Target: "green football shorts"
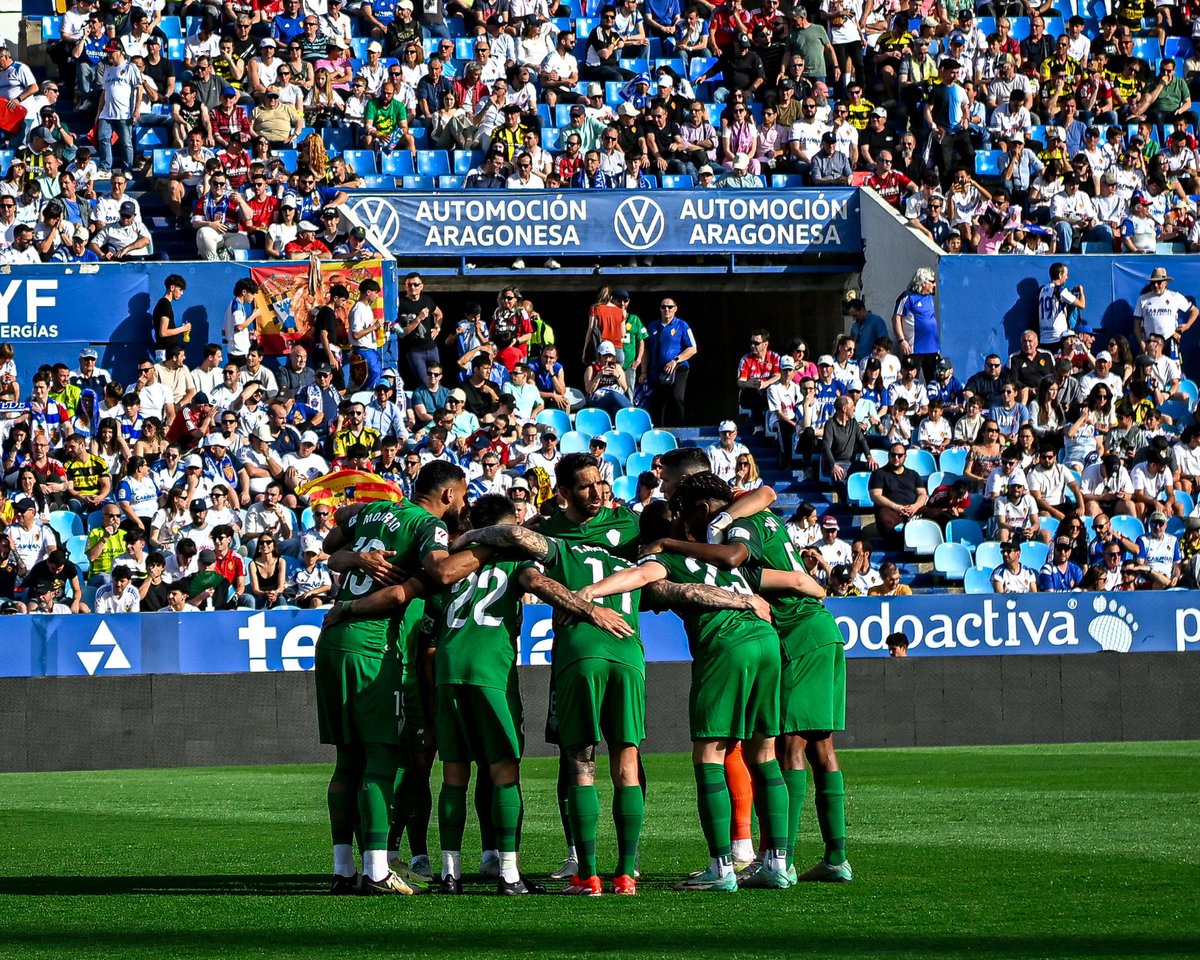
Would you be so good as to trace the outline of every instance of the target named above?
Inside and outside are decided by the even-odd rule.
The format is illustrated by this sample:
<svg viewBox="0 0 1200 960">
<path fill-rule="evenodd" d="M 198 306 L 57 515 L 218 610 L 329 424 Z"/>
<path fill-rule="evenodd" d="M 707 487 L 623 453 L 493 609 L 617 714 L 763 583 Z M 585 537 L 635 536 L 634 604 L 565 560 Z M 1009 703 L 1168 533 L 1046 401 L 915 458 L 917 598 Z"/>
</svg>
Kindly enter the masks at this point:
<svg viewBox="0 0 1200 960">
<path fill-rule="evenodd" d="M 509 690 L 465 684 L 444 684 L 437 686 L 435 696 L 435 718 L 438 752 L 443 762 L 469 763 L 473 761 L 490 763 L 521 758 L 524 744 L 522 708 L 518 687 L 514 679 Z"/>
<path fill-rule="evenodd" d="M 760 626 L 739 627 L 738 642 L 701 655 L 693 662 L 689 706 L 690 731 L 693 740 L 708 739 L 746 740 L 757 734 L 767 736 L 779 735 L 780 699 L 779 693 L 781 661 L 778 636 L 770 625 L 759 621 Z"/>
<path fill-rule="evenodd" d="M 376 658 L 323 647 L 318 643 L 314 671 L 320 739 L 322 743 L 341 745 L 364 743 L 399 745 L 404 724 L 404 710 L 402 700 L 403 666 L 392 657 Z"/>
<path fill-rule="evenodd" d="M 564 748 L 572 750 L 604 742 L 611 748 L 639 744 L 645 738 L 645 677 L 634 666 L 597 658 L 589 658 L 577 661 L 558 671 L 555 678 L 555 704 L 560 742 Z"/>
<path fill-rule="evenodd" d="M 846 700 L 846 664 L 843 643 L 830 643 L 819 647 L 794 660 L 783 663 L 781 687 L 782 728 L 784 733 L 796 733 L 812 731 L 841 731 L 845 729 Z"/>
</svg>

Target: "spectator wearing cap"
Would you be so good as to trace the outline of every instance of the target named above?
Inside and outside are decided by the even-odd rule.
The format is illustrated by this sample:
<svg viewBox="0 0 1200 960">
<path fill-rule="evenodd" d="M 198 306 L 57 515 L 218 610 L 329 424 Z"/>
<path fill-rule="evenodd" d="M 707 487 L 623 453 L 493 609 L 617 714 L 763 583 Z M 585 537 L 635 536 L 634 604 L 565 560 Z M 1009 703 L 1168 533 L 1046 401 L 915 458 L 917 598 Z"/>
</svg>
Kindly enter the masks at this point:
<svg viewBox="0 0 1200 960">
<path fill-rule="evenodd" d="M 1041 527 L 1037 503 L 1028 492 L 1027 482 L 1023 471 L 1018 466 L 1008 475 L 1002 494 L 995 499 L 990 532 L 992 537 L 1002 543 L 1019 543 L 1039 538 L 1049 542 L 1049 533 Z"/>
<path fill-rule="evenodd" d="M 1184 295 L 1167 287 L 1173 280 L 1165 267 L 1156 267 L 1151 272 L 1148 283 L 1148 289 L 1139 296 L 1133 314 L 1134 334 L 1138 342 L 1145 346 L 1149 337 L 1156 334 L 1163 339 L 1169 358 L 1180 358 L 1179 337 L 1196 323 L 1200 310 Z"/>
<path fill-rule="evenodd" d="M 316 223 L 306 220 L 298 224 L 296 237 L 283 247 L 284 259 L 293 260 L 329 259 L 331 255 L 329 248 L 320 240 L 318 235 L 320 228 Z"/>
<path fill-rule="evenodd" d="M 1174 482 L 1168 454 L 1164 450 L 1150 449 L 1144 461 L 1134 466 L 1130 473 L 1133 490 L 1132 503 L 1136 515 L 1146 518 L 1157 512 L 1164 512 L 1168 515 L 1182 516 L 1184 511 L 1181 503 L 1176 500 Z"/>
<path fill-rule="evenodd" d="M 340 214 L 337 207 L 329 206 L 322 209 L 320 216 L 319 230 L 316 236 L 331 252 L 337 247 L 344 243 L 345 237 L 340 230 Z"/>
<path fill-rule="evenodd" d="M 109 42 L 103 15 L 93 6 L 88 15 L 86 30 L 73 42 L 66 60 L 69 71 L 60 74 L 69 92 L 74 81 L 76 104 L 82 110 L 87 110 L 94 106 L 107 57 L 106 48 Z M 71 66 L 75 68 L 72 76 Z"/>
<path fill-rule="evenodd" d="M 221 87 L 219 105 L 209 112 L 213 141 L 218 148 L 228 148 L 232 141 L 242 136 L 251 137 L 252 127 L 249 116 L 239 104 L 240 93 L 231 83 Z"/>
<path fill-rule="evenodd" d="M 1002 543 L 1001 548 L 1002 563 L 993 570 L 991 580 L 993 591 L 997 593 L 1018 594 L 1038 592 L 1038 575 L 1032 570 L 1021 563 L 1020 543 L 1014 540 Z"/>
<path fill-rule="evenodd" d="M 113 40 L 105 48 L 108 55 L 107 65 L 101 76 L 101 90 L 97 129 L 99 178 L 104 179 L 111 175 L 114 163 L 113 142 L 114 133 L 121 167 L 127 171 L 133 168 L 133 126 L 140 120 L 142 104 L 140 93 L 143 77 L 139 68 L 128 62 L 120 44 Z M 4 63 L 0 52 L 0 75 L 10 64 Z"/>
<path fill-rule="evenodd" d="M 1122 222 L 1120 244 L 1124 252 L 1138 254 L 1156 254 L 1158 240 L 1162 233 L 1162 229 L 1151 214 L 1149 197 L 1145 192 L 1135 191 L 1131 198 L 1129 216 Z"/>
<path fill-rule="evenodd" d="M 100 263 L 100 256 L 88 246 L 90 236 L 85 226 L 77 225 L 72 228 L 68 234 L 65 230 L 62 243 L 50 258 L 52 262 L 69 263 Z"/>
<path fill-rule="evenodd" d="M 303 128 L 303 114 L 290 104 L 281 102 L 280 89 L 272 84 L 263 91 L 260 105 L 251 112 L 251 127 L 253 135 L 265 138 L 273 148 L 291 148 L 296 144 Z"/>
<path fill-rule="evenodd" d="M 1168 514 L 1156 508 L 1148 517 L 1147 532 L 1137 538 L 1137 559 L 1145 568 L 1142 572 L 1151 580 L 1155 588 L 1168 589 L 1177 585 L 1181 575 L 1181 565 L 1183 558 L 1177 538 L 1166 532 Z"/>
<path fill-rule="evenodd" d="M 539 438 L 539 447 L 526 455 L 525 459 L 527 480 L 531 478 L 533 469 L 541 469 L 553 480 L 555 473 L 555 468 L 562 456 L 558 444 L 559 438 L 557 432 L 551 427 L 546 426 L 541 432 Z"/>
<path fill-rule="evenodd" d="M 356 261 L 378 257 L 378 252 L 368 243 L 366 231 L 362 226 L 353 226 L 344 236 L 344 240 L 337 245 L 332 251 L 334 259 L 345 261 Z"/>
<path fill-rule="evenodd" d="M 776 437 L 779 449 L 779 466 L 790 467 L 795 449 L 795 438 L 798 427 L 798 408 L 803 397 L 800 384 L 796 378 L 796 360 L 789 354 L 785 354 L 779 361 L 780 377 L 766 389 L 767 431 Z"/>
<path fill-rule="evenodd" d="M 316 432 L 309 430 L 300 435 L 298 453 L 284 455 L 281 464 L 284 470 L 284 484 L 290 492 L 308 481 L 329 473 L 329 464 L 319 452 L 319 438 Z"/>
<path fill-rule="evenodd" d="M 732 420 L 725 420 L 718 425 L 719 441 L 707 447 L 706 451 L 712 472 L 726 482 L 732 481 L 736 472 L 736 464 L 738 457 L 747 453 L 749 449 L 737 439 L 738 431 L 736 423 Z"/>
<path fill-rule="evenodd" d="M 151 253 L 151 238 L 146 226 L 137 218 L 137 206 L 131 201 L 124 201 L 119 208 L 119 221 L 102 226 L 92 237 L 90 248 L 102 260 L 110 261 L 127 259 L 132 257 L 145 258 Z"/>
<path fill-rule="evenodd" d="M 749 153 L 738 152 L 731 162 L 732 171 L 720 180 L 718 187 L 725 189 L 758 189 L 764 186 L 761 176 L 750 171 L 751 165 L 757 165 L 757 161 L 752 160 Z"/>
<path fill-rule="evenodd" d="M 392 398 L 403 397 L 403 392 L 398 392 L 390 379 L 384 375 L 374 383 L 372 400 L 364 408 L 365 423 L 381 437 L 393 436 L 407 442 L 408 433 L 406 411 L 404 406 Z"/>
<path fill-rule="evenodd" d="M 609 340 L 602 340 L 597 349 L 597 359 L 584 369 L 584 390 L 588 405 L 606 410 L 614 416 L 619 410 L 632 406 L 629 398 L 630 388 L 613 342 Z"/>
<path fill-rule="evenodd" d="M 876 107 L 871 112 L 866 130 L 860 132 L 858 170 L 875 170 L 885 150 L 890 156 L 897 146 L 897 135 L 888 125 L 888 111 L 881 107 Z"/>
<path fill-rule="evenodd" d="M 849 185 L 853 171 L 850 162 L 846 155 L 837 149 L 837 136 L 832 132 L 826 132 L 821 136 L 820 149 L 815 155 L 810 157 L 810 168 L 809 175 L 812 185 L 820 187 Z"/>
<path fill-rule="evenodd" d="M 821 519 L 819 524 L 820 536 L 811 555 L 819 560 L 816 575 L 820 581 L 827 582 L 832 569 L 838 566 L 851 564 L 853 559 L 851 544 L 840 537 L 840 525 L 836 517 L 831 513 L 826 513 Z"/>
</svg>

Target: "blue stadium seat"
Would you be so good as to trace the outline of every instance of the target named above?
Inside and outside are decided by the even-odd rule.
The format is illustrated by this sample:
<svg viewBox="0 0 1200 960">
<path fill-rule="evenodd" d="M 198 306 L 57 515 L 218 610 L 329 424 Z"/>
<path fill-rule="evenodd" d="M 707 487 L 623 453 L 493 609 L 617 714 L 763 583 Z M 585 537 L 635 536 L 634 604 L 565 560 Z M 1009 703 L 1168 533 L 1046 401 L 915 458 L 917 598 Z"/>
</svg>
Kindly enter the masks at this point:
<svg viewBox="0 0 1200 960">
<path fill-rule="evenodd" d="M 537 108 L 537 112 L 544 127 L 553 126 L 553 118 L 549 104 L 538 103 Z"/>
<path fill-rule="evenodd" d="M 455 58 L 459 60 L 470 60 L 474 59 L 475 54 L 474 50 L 476 38 L 472 37 L 467 37 L 455 40 Z"/>
<path fill-rule="evenodd" d="M 561 149 L 561 132 L 559 128 L 552 126 L 544 126 L 541 132 L 541 145 L 545 150 L 557 151 Z"/>
<path fill-rule="evenodd" d="M 932 454 L 928 451 L 918 448 L 910 448 L 907 453 L 905 465 L 918 473 L 924 479 L 930 476 L 937 468 Z"/>
<path fill-rule="evenodd" d="M 437 186 L 439 190 L 461 190 L 463 182 L 465 178 L 458 175 L 444 175 L 436 178 Z"/>
<path fill-rule="evenodd" d="M 557 408 L 542 410 L 535 418 L 537 423 L 551 426 L 560 437 L 572 429 L 570 418 L 566 412 Z"/>
<path fill-rule="evenodd" d="M 983 530 L 977 521 L 970 519 L 952 519 L 947 524 L 945 537 L 947 542 L 957 542 L 968 546 L 973 552 L 978 545 L 984 542 Z"/>
<path fill-rule="evenodd" d="M 1173 432 L 1179 433 L 1190 421 L 1190 407 L 1186 401 L 1178 400 L 1167 400 L 1160 408 L 1163 415 L 1172 418 L 1173 424 L 1170 428 Z"/>
<path fill-rule="evenodd" d="M 180 20 L 177 16 L 164 16 L 160 19 L 159 26 L 163 34 L 169 39 L 181 39 L 183 36 L 182 26 Z"/>
<path fill-rule="evenodd" d="M 177 61 L 182 62 L 185 58 L 185 47 L 183 39 L 172 39 L 167 40 L 167 58 L 172 61 Z"/>
<path fill-rule="evenodd" d="M 1060 522 L 1058 518 L 1047 516 L 1040 516 L 1039 521 L 1042 531 L 1053 541 L 1058 529 Z"/>
<path fill-rule="evenodd" d="M 964 581 L 964 593 L 969 594 L 987 594 L 994 593 L 991 581 L 991 575 L 994 567 L 975 566 L 965 570 Z"/>
<path fill-rule="evenodd" d="M 963 580 L 967 570 L 971 568 L 972 562 L 970 551 L 963 544 L 946 542 L 938 545 L 934 552 L 934 570 L 948 580 Z"/>
<path fill-rule="evenodd" d="M 58 537 L 59 543 L 63 544 L 72 537 L 79 536 L 85 533 L 82 519 L 73 512 L 65 509 L 53 511 L 49 514 L 49 525 Z"/>
<path fill-rule="evenodd" d="M 947 476 L 943 471 L 935 470 L 925 478 L 925 485 L 927 493 L 931 494 L 940 486 L 944 484 Z"/>
<path fill-rule="evenodd" d="M 653 459 L 652 455 L 643 452 L 632 454 L 626 462 L 625 469 L 626 475 L 636 477 L 649 470 Z"/>
<path fill-rule="evenodd" d="M 980 150 L 975 153 L 975 174 L 982 176 L 999 176 L 1000 172 L 999 166 L 1003 153 L 998 150 Z"/>
<path fill-rule="evenodd" d="M 607 443 L 606 453 L 619 459 L 623 464 L 633 453 L 637 452 L 635 436 L 626 430 L 617 429 L 605 431 L 602 435 Z"/>
<path fill-rule="evenodd" d="M 170 146 L 168 128 L 159 126 L 138 125 L 135 132 L 135 143 L 140 152 L 145 153 L 152 149 L 159 148 L 166 148 Z"/>
<path fill-rule="evenodd" d="M 1194 46 L 1191 38 L 1181 37 L 1167 37 L 1164 49 L 1164 56 L 1174 58 L 1182 57 L 1186 58 L 1192 56 L 1194 51 Z"/>
<path fill-rule="evenodd" d="M 1162 49 L 1157 37 L 1140 37 L 1134 39 L 1134 45 L 1133 54 L 1150 62 L 1152 68 L 1162 56 Z"/>
<path fill-rule="evenodd" d="M 652 429 L 642 434 L 639 441 L 639 447 L 642 452 L 652 455 L 660 455 L 676 448 L 678 444 L 674 435 L 668 431 L 659 429 Z"/>
<path fill-rule="evenodd" d="M 559 439 L 560 450 L 563 454 L 576 453 L 588 453 L 589 447 L 590 435 L 576 430 L 572 430 L 562 435 Z"/>
<path fill-rule="evenodd" d="M 978 545 L 975 552 L 976 565 L 992 569 L 1002 564 L 1002 554 L 1000 544 L 996 541 L 987 540 Z"/>
<path fill-rule="evenodd" d="M 281 159 L 286 169 L 290 172 L 294 172 L 298 164 L 298 151 L 294 149 L 276 149 L 271 152 Z"/>
<path fill-rule="evenodd" d="M 613 491 L 614 499 L 626 502 L 631 500 L 636 496 L 637 490 L 637 477 L 626 474 L 615 479 L 613 485 Z"/>
<path fill-rule="evenodd" d="M 662 185 L 663 189 L 691 189 L 694 185 L 693 179 L 690 175 L 664 174 L 662 177 Z"/>
<path fill-rule="evenodd" d="M 888 455 L 886 450 L 878 448 L 872 448 L 870 452 L 870 458 L 873 468 L 884 468 L 887 464 Z"/>
<path fill-rule="evenodd" d="M 399 151 L 383 155 L 382 160 L 382 173 L 395 177 L 402 177 L 416 174 L 411 152 L 406 151 Z"/>
<path fill-rule="evenodd" d="M 423 176 L 413 175 L 400 178 L 403 190 L 408 190 L 431 192 L 436 188 L 436 178 L 432 176 Z"/>
<path fill-rule="evenodd" d="M 154 149 L 152 156 L 152 172 L 155 177 L 165 177 L 169 176 L 171 158 L 173 151 L 165 149 Z"/>
<path fill-rule="evenodd" d="M 376 174 L 380 172 L 375 151 L 366 149 L 350 149 L 343 151 L 344 160 L 357 174 Z"/>
<path fill-rule="evenodd" d="M 394 177 L 381 174 L 360 174 L 363 181 L 363 186 L 355 189 L 384 190 L 392 190 L 394 187 Z"/>
<path fill-rule="evenodd" d="M 1031 28 L 1030 25 L 1030 18 L 1026 17 L 1015 17 L 1010 18 L 1011 26 L 1011 36 L 1019 41 L 1024 39 L 1029 36 Z"/>
<path fill-rule="evenodd" d="M 607 411 L 597 408 L 585 407 L 576 414 L 575 421 L 575 429 L 590 436 L 602 434 L 613 429 L 611 418 Z"/>
<path fill-rule="evenodd" d="M 419 151 L 417 155 L 417 170 L 421 175 L 430 176 L 448 175 L 452 173 L 449 156 L 445 151 L 435 150 L 431 151 Z"/>
<path fill-rule="evenodd" d="M 612 466 L 614 473 L 614 481 L 624 475 L 624 459 L 619 459 L 611 453 L 606 452 L 601 458 Z"/>
<path fill-rule="evenodd" d="M 938 545 L 944 542 L 941 529 L 936 522 L 922 518 L 916 518 L 908 521 L 904 527 L 904 544 L 907 551 L 913 552 L 920 556 L 932 556 Z"/>
<path fill-rule="evenodd" d="M 66 551 L 70 560 L 78 565 L 82 563 L 90 563 L 86 556 L 86 535 L 79 534 L 70 537 L 63 543 L 63 547 Z"/>
<path fill-rule="evenodd" d="M 851 474 L 847 480 L 847 497 L 854 506 L 870 510 L 873 506 L 868 488 L 870 473 L 865 471 L 860 471 Z"/>
<path fill-rule="evenodd" d="M 570 108 L 573 104 L 569 104 L 558 103 L 555 109 L 555 125 L 562 128 L 570 125 Z"/>
<path fill-rule="evenodd" d="M 968 452 L 965 448 L 951 448 L 942 452 L 939 457 L 938 464 L 939 468 L 946 473 L 951 473 L 964 476 Z"/>
<path fill-rule="evenodd" d="M 455 150 L 453 153 L 453 169 L 455 174 L 464 176 L 469 173 L 471 169 L 479 164 L 482 160 L 483 155 L 481 151 L 463 150 Z"/>
<path fill-rule="evenodd" d="M 783 189 L 788 189 L 797 188 L 805 186 L 805 179 L 802 175 L 794 174 L 773 174 L 770 179 L 770 184 L 772 188 Z"/>
<path fill-rule="evenodd" d="M 1195 506 L 1192 495 L 1182 490 L 1175 490 L 1175 498 L 1182 508 L 1184 516 L 1190 515 Z"/>
<path fill-rule="evenodd" d="M 649 413 L 641 407 L 630 407 L 619 410 L 616 414 L 614 423 L 617 430 L 622 431 L 634 437 L 639 437 L 648 430 L 652 429 L 653 425 Z"/>
<path fill-rule="evenodd" d="M 1200 399 L 1200 389 L 1194 381 L 1190 379 L 1184 379 L 1180 382 L 1179 391 L 1185 394 L 1188 398 L 1188 403 L 1190 408 L 1195 409 L 1198 399 Z"/>
<path fill-rule="evenodd" d="M 44 16 L 41 18 L 42 38 L 43 42 L 50 41 L 60 40 L 62 36 L 61 32 L 62 20 L 62 16 Z"/>
<path fill-rule="evenodd" d="M 1021 544 L 1020 553 L 1021 563 L 1036 573 L 1045 565 L 1050 549 L 1049 544 L 1039 541 L 1028 541 Z"/>
</svg>

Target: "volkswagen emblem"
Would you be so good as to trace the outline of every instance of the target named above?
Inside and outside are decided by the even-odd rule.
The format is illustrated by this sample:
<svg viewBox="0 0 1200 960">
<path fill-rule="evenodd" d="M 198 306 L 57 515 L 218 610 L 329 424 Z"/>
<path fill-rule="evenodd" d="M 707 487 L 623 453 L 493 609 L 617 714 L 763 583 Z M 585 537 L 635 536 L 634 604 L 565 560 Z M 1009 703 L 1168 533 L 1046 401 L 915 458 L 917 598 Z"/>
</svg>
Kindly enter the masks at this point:
<svg viewBox="0 0 1200 960">
<path fill-rule="evenodd" d="M 642 251 L 654 247 L 661 239 L 665 231 L 665 216 L 660 206 L 652 199 L 640 196 L 634 196 L 623 200 L 615 210 L 613 226 L 617 239 L 628 249 Z"/>
<path fill-rule="evenodd" d="M 382 197 L 368 197 L 352 202 L 351 208 L 365 227 L 375 232 L 384 248 L 391 250 L 399 238 L 401 230 L 401 221 L 399 215 L 389 199 Z"/>
</svg>

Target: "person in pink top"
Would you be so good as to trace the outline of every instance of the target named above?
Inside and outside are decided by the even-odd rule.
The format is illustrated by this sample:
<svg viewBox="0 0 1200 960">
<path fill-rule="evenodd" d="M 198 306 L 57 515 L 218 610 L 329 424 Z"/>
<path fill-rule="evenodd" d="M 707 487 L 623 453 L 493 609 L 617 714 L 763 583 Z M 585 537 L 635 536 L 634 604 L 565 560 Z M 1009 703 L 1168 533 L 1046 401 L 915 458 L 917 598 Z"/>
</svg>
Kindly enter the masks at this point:
<svg viewBox="0 0 1200 960">
<path fill-rule="evenodd" d="M 759 174 L 761 169 L 758 159 L 753 159 L 755 153 L 758 132 L 751 115 L 749 106 L 745 104 L 736 104 L 732 109 L 732 122 L 721 132 L 721 141 L 723 157 L 722 166 L 731 171 L 737 154 L 745 153 L 752 157 L 749 167 L 749 173 Z"/>
</svg>

